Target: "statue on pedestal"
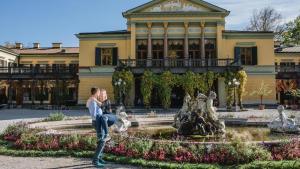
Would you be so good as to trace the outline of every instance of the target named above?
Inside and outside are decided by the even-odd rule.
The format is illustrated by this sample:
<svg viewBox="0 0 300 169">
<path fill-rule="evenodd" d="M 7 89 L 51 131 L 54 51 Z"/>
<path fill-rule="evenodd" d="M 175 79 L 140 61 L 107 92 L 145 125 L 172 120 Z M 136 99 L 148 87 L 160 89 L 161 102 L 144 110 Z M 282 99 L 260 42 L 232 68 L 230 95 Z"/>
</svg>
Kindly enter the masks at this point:
<svg viewBox="0 0 300 169">
<path fill-rule="evenodd" d="M 211 135 L 221 135 L 225 134 L 225 126 L 224 122 L 219 120 L 216 114 L 216 109 L 213 105 L 213 100 L 217 97 L 216 93 L 211 91 L 208 97 L 203 94 L 199 93 L 195 100 L 192 100 L 191 96 L 187 94 L 184 99 L 184 102 L 182 107 L 177 113 L 174 118 L 174 122 L 173 127 L 177 128 L 179 134 L 184 135 L 200 135 L 204 136 Z"/>
</svg>

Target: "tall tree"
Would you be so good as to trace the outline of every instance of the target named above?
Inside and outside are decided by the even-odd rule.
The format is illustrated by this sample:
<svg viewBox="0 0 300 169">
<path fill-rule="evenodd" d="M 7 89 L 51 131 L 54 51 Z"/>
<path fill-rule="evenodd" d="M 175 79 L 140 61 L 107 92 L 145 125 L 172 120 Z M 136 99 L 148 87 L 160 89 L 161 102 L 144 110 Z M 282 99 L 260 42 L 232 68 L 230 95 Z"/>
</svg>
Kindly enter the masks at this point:
<svg viewBox="0 0 300 169">
<path fill-rule="evenodd" d="M 286 24 L 285 29 L 286 30 L 282 33 L 284 44 L 289 45 L 300 45 L 300 14 L 295 20 L 290 22 Z"/>
<path fill-rule="evenodd" d="M 277 33 L 281 33 L 283 29 L 283 27 L 280 23 L 282 19 L 282 15 L 279 13 L 273 8 L 269 7 L 265 7 L 258 11 L 256 10 L 254 10 L 251 18 L 250 19 L 250 23 L 247 27 L 246 30 L 253 31 L 273 31 Z"/>
</svg>

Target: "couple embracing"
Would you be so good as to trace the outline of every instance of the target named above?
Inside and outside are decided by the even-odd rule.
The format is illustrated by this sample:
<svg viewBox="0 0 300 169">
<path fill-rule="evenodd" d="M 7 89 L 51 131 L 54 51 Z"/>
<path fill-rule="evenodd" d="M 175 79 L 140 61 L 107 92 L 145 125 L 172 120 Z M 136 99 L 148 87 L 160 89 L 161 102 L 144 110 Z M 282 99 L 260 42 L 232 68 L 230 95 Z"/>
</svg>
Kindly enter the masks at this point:
<svg viewBox="0 0 300 169">
<path fill-rule="evenodd" d="M 109 127 L 113 125 L 116 122 L 117 118 L 112 112 L 111 104 L 107 97 L 107 93 L 105 89 L 100 89 L 94 86 L 91 90 L 91 95 L 86 104 L 86 106 L 89 110 L 92 120 L 92 124 L 95 129 L 96 129 L 97 137 L 97 146 L 94 158 L 93 159 L 93 164 L 97 167 L 104 167 L 105 162 L 102 158 L 103 156 L 103 152 L 105 145 L 105 143 L 111 139 L 109 135 Z"/>
</svg>

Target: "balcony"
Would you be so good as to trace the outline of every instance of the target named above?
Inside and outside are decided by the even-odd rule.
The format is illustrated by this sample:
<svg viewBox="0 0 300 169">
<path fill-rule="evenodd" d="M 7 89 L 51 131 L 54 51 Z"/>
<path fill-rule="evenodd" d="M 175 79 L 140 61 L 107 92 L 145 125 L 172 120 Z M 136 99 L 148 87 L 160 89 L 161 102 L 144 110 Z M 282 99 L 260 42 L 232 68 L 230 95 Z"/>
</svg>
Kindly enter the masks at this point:
<svg viewBox="0 0 300 169">
<path fill-rule="evenodd" d="M 275 67 L 275 71 L 278 73 L 298 73 L 296 72 L 300 73 L 300 65 L 288 65 L 290 66 L 283 65 L 285 66 L 281 65 L 276 65 Z"/>
<path fill-rule="evenodd" d="M 156 73 L 160 73 L 164 71 L 165 70 L 169 70 L 174 73 L 183 73 L 189 70 L 190 70 L 197 73 L 202 73 L 207 71 L 222 72 L 225 70 L 230 69 L 237 70 L 241 69 L 241 65 L 233 59 L 120 59 L 118 65 L 119 68 L 125 68 L 123 67 L 129 68 L 135 73 L 140 74 L 138 73 L 143 73 L 145 69 L 148 69 Z"/>
<path fill-rule="evenodd" d="M 7 79 L 15 80 L 20 80 L 41 79 L 47 79 L 51 80 L 60 79 L 73 79 L 77 78 L 78 68 L 77 66 L 61 67 L 53 67 L 47 66 L 49 67 L 43 67 L 34 66 L 30 67 L 0 67 L 0 80 L 9 80 Z"/>
</svg>

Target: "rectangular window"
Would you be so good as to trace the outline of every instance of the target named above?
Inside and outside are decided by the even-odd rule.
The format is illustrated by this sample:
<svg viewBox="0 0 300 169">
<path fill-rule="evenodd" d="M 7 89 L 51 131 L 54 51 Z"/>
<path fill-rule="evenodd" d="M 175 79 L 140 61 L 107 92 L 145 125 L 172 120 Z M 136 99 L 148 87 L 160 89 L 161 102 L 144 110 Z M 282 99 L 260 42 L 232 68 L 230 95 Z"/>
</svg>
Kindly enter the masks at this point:
<svg viewBox="0 0 300 169">
<path fill-rule="evenodd" d="M 252 48 L 250 47 L 242 47 L 241 50 L 241 61 L 243 65 L 253 65 L 252 54 Z"/>
<path fill-rule="evenodd" d="M 163 66 L 164 63 L 162 59 L 164 58 L 164 41 L 162 40 L 152 40 L 152 66 L 160 67 Z"/>
<path fill-rule="evenodd" d="M 111 66 L 112 64 L 112 57 L 113 53 L 112 48 L 102 48 L 101 53 L 101 59 L 102 59 L 101 61 L 102 65 L 105 65 L 103 66 L 107 65 Z"/>
<path fill-rule="evenodd" d="M 148 49 L 148 41 L 146 40 L 137 40 L 137 53 L 136 55 L 137 59 L 137 63 L 135 63 L 139 66 L 146 66 L 146 62 Z"/>
<path fill-rule="evenodd" d="M 168 46 L 169 51 L 168 54 L 170 58 L 174 59 L 178 58 L 176 59 L 183 59 L 184 57 L 184 41 L 180 39 L 178 40 L 174 40 L 172 39 L 168 41 L 168 44 L 169 48 Z"/>
<path fill-rule="evenodd" d="M 189 41 L 189 58 L 192 59 L 201 59 L 201 48 L 200 39 L 192 39 L 190 40 Z"/>
<path fill-rule="evenodd" d="M 24 88 L 23 91 L 23 101 L 31 101 L 31 88 Z"/>
<path fill-rule="evenodd" d="M 216 57 L 216 39 L 205 39 L 205 55 L 206 59 L 215 59 Z"/>
</svg>

